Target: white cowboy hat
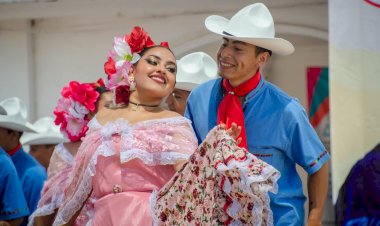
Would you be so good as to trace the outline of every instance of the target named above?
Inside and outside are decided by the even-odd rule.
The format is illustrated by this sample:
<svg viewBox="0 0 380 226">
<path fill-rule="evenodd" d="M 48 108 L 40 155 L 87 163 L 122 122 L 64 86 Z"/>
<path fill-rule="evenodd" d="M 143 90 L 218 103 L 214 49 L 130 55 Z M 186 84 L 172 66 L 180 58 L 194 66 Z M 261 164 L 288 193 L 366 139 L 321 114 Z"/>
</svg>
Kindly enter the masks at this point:
<svg viewBox="0 0 380 226">
<path fill-rule="evenodd" d="M 284 39 L 275 37 L 275 31 L 274 22 L 271 13 L 265 5 L 261 3 L 256 3 L 245 7 L 232 16 L 230 20 L 218 15 L 213 15 L 206 18 L 205 23 L 206 28 L 212 32 L 223 36 L 227 38 L 248 43 L 270 50 L 275 53 L 282 55 L 287 55 L 294 52 L 294 46 L 288 41 Z"/>
<path fill-rule="evenodd" d="M 55 126 L 54 119 L 50 117 L 43 117 L 36 121 L 33 125 L 34 129 L 35 129 L 36 133 L 32 133 L 28 132 L 23 134 L 20 140 L 20 142 L 24 145 L 36 145 L 53 144 L 57 144 L 63 142 L 65 142 L 65 139 L 63 135 L 60 131 L 60 127 L 56 125 Z"/>
<path fill-rule="evenodd" d="M 25 103 L 18 98 L 17 97 L 14 97 L 3 100 L 0 104 L 0 127 L 13 130 L 15 131 L 26 132 L 34 132 L 34 130 L 32 126 L 27 120 L 27 111 Z"/>
<path fill-rule="evenodd" d="M 217 65 L 213 58 L 207 54 L 203 52 L 194 52 L 183 57 L 177 61 L 177 68 L 176 83 L 175 88 L 190 91 L 198 85 L 215 78 L 217 78 Z"/>
</svg>

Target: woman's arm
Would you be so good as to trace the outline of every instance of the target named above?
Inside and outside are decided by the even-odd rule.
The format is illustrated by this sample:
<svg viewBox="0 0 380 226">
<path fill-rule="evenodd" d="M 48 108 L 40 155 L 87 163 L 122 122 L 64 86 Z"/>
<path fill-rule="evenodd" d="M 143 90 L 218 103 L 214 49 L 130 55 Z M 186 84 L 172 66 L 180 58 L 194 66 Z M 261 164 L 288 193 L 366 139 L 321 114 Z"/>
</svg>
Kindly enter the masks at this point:
<svg viewBox="0 0 380 226">
<path fill-rule="evenodd" d="M 91 195 L 93 190 L 91 188 L 91 191 L 85 201 L 85 203 L 84 201 L 81 207 L 71 218 L 68 223 L 67 223 L 61 226 L 70 226 L 74 225 L 75 222 L 81 211 Z"/>
<path fill-rule="evenodd" d="M 34 222 L 34 226 L 39 226 L 52 225 L 54 221 L 57 211 L 57 209 L 55 209 L 53 213 L 48 215 L 43 216 L 39 216 L 35 217 Z"/>
<path fill-rule="evenodd" d="M 183 168 L 184 164 L 188 163 L 187 162 L 187 160 L 182 160 L 180 161 L 179 161 L 175 164 L 173 166 L 175 170 L 176 172 L 177 170 L 177 172 Z"/>
</svg>

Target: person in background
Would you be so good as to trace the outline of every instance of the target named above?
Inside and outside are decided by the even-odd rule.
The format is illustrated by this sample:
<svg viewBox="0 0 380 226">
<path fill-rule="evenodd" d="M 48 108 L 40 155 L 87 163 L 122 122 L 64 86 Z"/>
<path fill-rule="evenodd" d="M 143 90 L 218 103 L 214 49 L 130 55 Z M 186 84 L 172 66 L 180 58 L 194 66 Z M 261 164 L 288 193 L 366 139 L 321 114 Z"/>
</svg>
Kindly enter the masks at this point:
<svg viewBox="0 0 380 226">
<path fill-rule="evenodd" d="M 46 170 L 34 158 L 24 151 L 20 141 L 23 132 L 36 132 L 31 124 L 27 120 L 27 112 L 25 104 L 18 97 L 11 97 L 0 102 L 0 106 L 3 110 L 0 115 L 0 146 L 10 155 L 17 172 L 30 213 L 36 209 L 37 205 L 44 182 L 46 178 Z M 28 220 L 26 216 L 22 225 L 26 225 Z"/>
<path fill-rule="evenodd" d="M 63 135 L 60 131 L 59 127 L 54 124 L 54 119 L 50 117 L 44 117 L 37 120 L 33 125 L 33 126 L 37 133 L 25 132 L 22 136 L 20 141 L 22 145 L 29 145 L 30 147 L 29 154 L 31 155 L 47 170 L 49 165 L 50 159 L 53 153 L 55 146 L 60 143 L 66 141 Z"/>
<path fill-rule="evenodd" d="M 229 19 L 215 15 L 206 18 L 205 25 L 208 30 L 220 36 L 222 41 L 217 56 L 218 71 L 221 78 L 207 82 L 195 88 L 188 98 L 185 116 L 191 120 L 199 143 L 204 140 L 208 132 L 217 124 L 226 123 L 228 129 L 231 123 L 235 123 L 242 128 L 240 136 L 242 140 L 240 146 L 245 148 L 254 155 L 275 167 L 282 174 L 278 182 L 279 188 L 277 194 L 270 193 L 270 205 L 273 212 L 275 225 L 303 225 L 305 221 L 304 205 L 306 198 L 303 192 L 301 180 L 296 170 L 296 163 L 304 168 L 309 175 L 308 181 L 309 213 L 307 221 L 307 225 L 321 225 L 324 205 L 327 196 L 328 184 L 328 162 L 330 156 L 310 124 L 304 109 L 297 100 L 265 80 L 260 70 L 268 61 L 272 54 L 287 55 L 294 51 L 294 47 L 289 41 L 276 37 L 273 18 L 267 7 L 261 3 L 255 3 L 240 10 Z"/>
<path fill-rule="evenodd" d="M 107 103 L 111 101 L 111 94 L 105 87 L 104 80 L 100 79 L 95 83 L 80 83 L 76 81 L 72 81 L 62 89 L 61 96 L 54 111 L 56 116 L 55 121 L 61 131 L 70 142 L 61 142 L 56 145 L 50 160 L 51 163 L 48 169 L 48 178 L 45 182 L 41 197 L 38 204 L 38 207 L 29 218 L 29 225 L 45 226 L 52 225 L 57 211 L 63 200 L 64 191 L 70 180 L 69 176 L 73 168 L 76 155 L 82 139 L 85 135 L 88 129 L 88 123 L 98 110 L 101 110 Z M 90 214 L 93 205 L 88 201 L 76 221 L 76 225 L 85 225 L 88 221 L 88 214 Z"/>
<path fill-rule="evenodd" d="M 182 115 L 185 113 L 187 99 L 191 91 L 197 86 L 201 84 L 217 77 L 217 66 L 215 61 L 207 54 L 203 52 L 195 52 L 184 56 L 179 60 L 177 62 L 177 69 L 176 82 L 174 90 L 171 94 L 167 97 L 166 102 L 170 110 L 174 111 Z"/>
<path fill-rule="evenodd" d="M 336 225 L 368 226 L 373 225 L 380 225 L 380 149 L 380 144 L 378 144 L 352 167 L 351 170 L 339 191 L 338 198 L 335 207 L 336 221 Z"/>
<path fill-rule="evenodd" d="M 23 221 L 24 217 L 29 215 L 29 210 L 18 178 L 17 173 L 12 161 L 7 153 L 0 147 L 0 226 L 19 226 Z"/>
</svg>

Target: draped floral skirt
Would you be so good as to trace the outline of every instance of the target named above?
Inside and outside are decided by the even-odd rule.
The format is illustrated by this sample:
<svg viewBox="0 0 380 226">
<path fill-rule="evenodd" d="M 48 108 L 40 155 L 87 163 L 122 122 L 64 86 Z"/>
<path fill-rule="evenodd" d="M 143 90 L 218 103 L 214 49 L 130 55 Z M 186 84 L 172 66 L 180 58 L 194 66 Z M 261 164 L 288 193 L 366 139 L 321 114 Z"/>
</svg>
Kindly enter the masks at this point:
<svg viewBox="0 0 380 226">
<path fill-rule="evenodd" d="M 151 200 L 154 225 L 273 225 L 273 219 L 268 192 L 277 193 L 277 183 L 280 173 L 273 167 L 248 152 L 243 148 L 238 147 L 234 139 L 228 135 L 226 131 L 217 127 L 210 131 L 204 141 L 191 156 L 189 160 L 177 174 L 161 189 L 157 192 L 152 194 Z"/>
</svg>

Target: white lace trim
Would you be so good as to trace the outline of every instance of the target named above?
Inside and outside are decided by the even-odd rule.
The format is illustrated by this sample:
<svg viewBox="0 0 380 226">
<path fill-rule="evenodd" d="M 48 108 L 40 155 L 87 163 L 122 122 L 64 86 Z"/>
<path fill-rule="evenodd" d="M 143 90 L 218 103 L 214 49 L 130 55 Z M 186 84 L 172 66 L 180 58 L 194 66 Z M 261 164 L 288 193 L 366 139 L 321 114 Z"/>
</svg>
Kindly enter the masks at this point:
<svg viewBox="0 0 380 226">
<path fill-rule="evenodd" d="M 237 220 L 234 220 L 228 225 L 233 226 L 241 226 L 244 224 L 242 222 Z"/>
<path fill-rule="evenodd" d="M 68 223 L 68 222 L 73 215 L 82 207 L 87 198 L 91 192 L 92 188 L 92 182 L 91 173 L 89 167 L 87 167 L 82 179 L 79 184 L 78 188 L 71 199 L 71 200 L 73 200 L 68 202 L 64 209 L 59 209 L 57 215 L 53 224 L 53 226 L 57 226 L 62 225 Z"/>
<path fill-rule="evenodd" d="M 150 207 L 151 213 L 153 224 L 153 226 L 158 226 L 158 222 L 159 222 L 157 217 L 156 214 L 156 207 L 157 195 L 158 191 L 157 190 L 153 190 L 153 191 L 150 196 Z"/>
<path fill-rule="evenodd" d="M 28 219 L 28 223 L 27 226 L 32 226 L 34 225 L 34 221 L 35 217 L 44 216 L 48 215 L 53 214 L 55 210 L 59 208 L 59 204 L 61 203 L 63 199 L 63 195 L 62 194 L 60 201 L 57 200 L 52 202 L 48 204 L 38 208 L 34 211 L 32 215 L 30 215 Z"/>
<path fill-rule="evenodd" d="M 152 153 L 139 149 L 133 149 L 126 152 L 121 153 L 121 163 L 124 163 L 136 158 L 140 159 L 141 160 L 147 165 L 165 165 L 174 164 L 181 160 L 187 160 L 190 156 L 190 154 L 179 153 L 175 152 L 164 152 Z"/>
<path fill-rule="evenodd" d="M 220 172 L 232 169 L 238 169 L 239 171 L 244 192 L 252 195 L 252 197 L 258 199 L 253 207 L 252 212 L 252 217 L 253 215 L 255 220 L 252 225 L 261 225 L 262 219 L 260 218 L 263 208 L 267 208 L 268 212 L 267 219 L 266 218 L 267 225 L 273 225 L 273 213 L 270 208 L 270 200 L 268 192 L 277 193 L 278 187 L 276 182 L 280 176 L 280 172 L 270 165 L 268 165 L 265 167 L 260 175 L 255 175 L 249 176 L 248 173 L 249 173 L 247 165 L 252 161 L 255 161 L 253 155 L 247 152 L 247 159 L 243 161 L 239 161 L 232 159 L 226 164 L 219 164 L 216 170 Z M 227 213 L 232 217 L 236 216 L 233 214 L 238 212 L 241 208 L 239 203 L 234 199 L 233 202 L 229 208 L 228 207 Z M 272 176 L 273 186 L 270 185 L 266 186 L 260 185 L 260 190 L 256 192 L 254 184 L 266 181 L 270 177 Z M 222 189 L 227 193 L 231 190 L 231 185 L 229 181 L 225 179 L 224 185 Z M 254 193 L 259 192 L 264 194 L 265 207 L 261 203 L 260 198 Z M 233 220 L 230 225 L 241 225 L 241 222 L 237 220 Z"/>
<path fill-rule="evenodd" d="M 57 153 L 60 157 L 61 158 L 66 162 L 71 165 L 73 165 L 75 161 L 74 157 L 65 147 L 63 143 L 61 143 L 56 146 L 56 151 Z"/>
<path fill-rule="evenodd" d="M 237 218 L 238 213 L 241 209 L 241 205 L 238 202 L 234 201 L 230 207 L 229 207 L 227 211 L 230 216 L 234 218 Z"/>
<path fill-rule="evenodd" d="M 172 124 L 176 124 L 187 123 L 192 129 L 191 124 L 192 124 L 190 120 L 182 116 L 178 116 L 167 118 L 162 118 L 146 120 L 137 122 L 133 124 L 130 123 L 127 119 L 121 118 L 118 119 L 112 122 L 107 122 L 104 126 L 99 123 L 95 116 L 90 120 L 88 124 L 87 124 L 90 129 L 98 129 L 103 127 L 103 128 L 116 123 L 117 124 L 124 124 L 129 127 L 137 127 L 150 125 L 158 123 L 163 123 L 163 122 Z"/>
</svg>

